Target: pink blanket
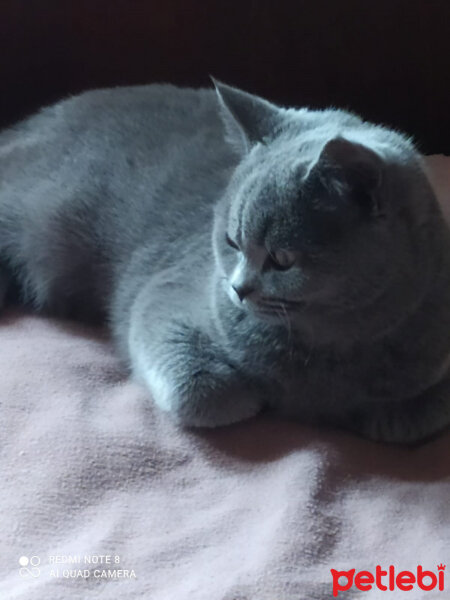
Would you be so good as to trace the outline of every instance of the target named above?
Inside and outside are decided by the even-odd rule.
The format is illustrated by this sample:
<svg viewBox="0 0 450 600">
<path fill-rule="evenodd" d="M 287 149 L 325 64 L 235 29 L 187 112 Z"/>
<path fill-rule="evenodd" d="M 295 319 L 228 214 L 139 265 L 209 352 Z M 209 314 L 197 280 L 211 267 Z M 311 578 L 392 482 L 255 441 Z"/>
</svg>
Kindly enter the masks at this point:
<svg viewBox="0 0 450 600">
<path fill-rule="evenodd" d="M 326 600 L 338 592 L 338 598 L 450 598 L 450 574 L 436 567 L 442 563 L 450 566 L 450 432 L 418 448 L 387 447 L 338 431 L 326 431 L 265 418 L 210 432 L 185 431 L 174 426 L 169 417 L 153 407 L 145 390 L 126 379 L 108 341 L 96 331 L 66 323 L 10 311 L 0 319 L 1 403 L 0 600 L 44 600 Z M 416 581 L 408 593 L 399 591 L 409 580 L 407 574 L 391 582 L 395 591 L 381 592 L 376 581 L 376 565 L 388 572 L 378 574 L 380 584 L 388 586 L 392 571 L 410 570 L 416 579 L 418 566 L 432 573 L 421 576 L 422 586 L 434 586 L 431 591 L 422 591 Z M 450 158 L 436 157 L 430 160 L 441 197 L 450 204 Z M 347 571 L 339 580 L 330 570 Z"/>
</svg>

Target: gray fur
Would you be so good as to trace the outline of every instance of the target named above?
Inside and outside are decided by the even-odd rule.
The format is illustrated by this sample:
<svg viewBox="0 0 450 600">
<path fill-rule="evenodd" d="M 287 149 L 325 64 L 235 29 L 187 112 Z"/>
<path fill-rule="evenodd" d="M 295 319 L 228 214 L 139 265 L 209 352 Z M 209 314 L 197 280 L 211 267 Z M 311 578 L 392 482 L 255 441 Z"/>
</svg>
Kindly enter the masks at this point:
<svg viewBox="0 0 450 600">
<path fill-rule="evenodd" d="M 257 97 L 215 81 L 216 92 L 159 85 L 91 91 L 49 107 L 0 135 L 0 304 L 11 282 L 19 286 L 22 300 L 49 314 L 108 320 L 119 350 L 134 374 L 148 386 L 156 403 L 186 426 L 217 426 L 239 421 L 266 409 L 289 417 L 347 427 L 376 440 L 414 443 L 444 428 L 450 423 L 449 359 L 450 355 L 450 235 L 427 179 L 422 160 L 409 140 L 397 133 L 340 110 L 282 109 Z"/>
</svg>

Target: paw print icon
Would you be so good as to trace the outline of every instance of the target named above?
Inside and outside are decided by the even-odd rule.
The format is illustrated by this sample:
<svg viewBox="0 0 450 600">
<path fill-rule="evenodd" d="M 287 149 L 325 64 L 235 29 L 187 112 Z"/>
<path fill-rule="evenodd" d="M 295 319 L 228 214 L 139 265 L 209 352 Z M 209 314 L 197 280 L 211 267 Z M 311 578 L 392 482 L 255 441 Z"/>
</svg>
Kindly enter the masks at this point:
<svg viewBox="0 0 450 600">
<path fill-rule="evenodd" d="M 36 556 L 32 556 L 29 558 L 26 556 L 21 556 L 19 559 L 19 563 L 20 567 L 19 572 L 20 576 L 24 578 L 28 577 L 32 577 L 36 578 L 40 576 L 40 570 L 38 567 L 40 564 L 40 557 Z"/>
</svg>

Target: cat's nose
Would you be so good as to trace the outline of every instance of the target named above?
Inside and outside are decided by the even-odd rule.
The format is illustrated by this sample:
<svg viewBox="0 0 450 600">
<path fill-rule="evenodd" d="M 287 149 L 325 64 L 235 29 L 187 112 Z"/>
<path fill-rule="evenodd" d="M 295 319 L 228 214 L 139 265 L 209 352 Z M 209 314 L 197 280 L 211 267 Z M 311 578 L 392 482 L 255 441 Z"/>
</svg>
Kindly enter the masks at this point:
<svg viewBox="0 0 450 600">
<path fill-rule="evenodd" d="M 255 292 L 255 288 L 252 284 L 246 283 L 244 283 L 240 285 L 232 285 L 233 290 L 235 291 L 241 302 L 245 299 L 245 297 L 252 293 L 254 290 Z"/>
</svg>

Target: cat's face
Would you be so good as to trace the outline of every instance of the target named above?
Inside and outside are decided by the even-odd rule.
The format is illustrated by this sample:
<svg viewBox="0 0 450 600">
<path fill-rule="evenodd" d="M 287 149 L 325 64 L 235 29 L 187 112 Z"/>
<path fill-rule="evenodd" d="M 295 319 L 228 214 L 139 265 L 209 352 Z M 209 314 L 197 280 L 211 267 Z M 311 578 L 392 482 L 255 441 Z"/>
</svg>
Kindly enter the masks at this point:
<svg viewBox="0 0 450 600">
<path fill-rule="evenodd" d="M 228 201 L 221 204 L 216 211 L 215 245 L 224 280 L 225 291 L 236 305 L 264 318 L 279 317 L 287 313 L 294 319 L 312 310 L 335 310 L 339 304 L 349 305 L 375 293 L 388 268 L 384 223 L 377 222 L 376 207 L 372 198 L 362 190 L 355 190 L 344 181 L 336 180 L 333 172 L 327 173 L 322 169 L 308 173 L 308 165 L 292 158 L 292 153 L 280 154 L 272 165 L 265 155 L 271 152 L 266 146 L 253 150 L 254 156 L 238 172 L 228 191 Z"/>
<path fill-rule="evenodd" d="M 251 116 L 255 106 L 247 106 L 239 113 L 239 104 L 230 108 L 230 120 L 241 118 L 233 132 L 233 121 L 227 123 L 228 133 L 235 136 L 235 145 L 241 144 L 242 160 L 235 172 L 223 200 L 216 208 L 214 234 L 214 249 L 225 292 L 236 306 L 263 320 L 287 320 L 293 325 L 309 319 L 332 320 L 381 298 L 401 269 L 409 276 L 406 255 L 399 246 L 408 244 L 407 224 L 394 221 L 384 205 L 383 159 L 366 146 L 329 133 L 323 125 L 304 134 L 293 125 L 284 133 L 257 139 Z M 270 112 L 273 106 L 268 104 L 261 109 L 267 111 L 266 122 L 280 118 Z M 356 118 L 348 116 L 353 124 Z"/>
</svg>

